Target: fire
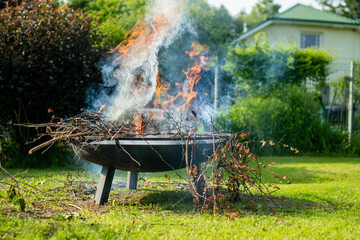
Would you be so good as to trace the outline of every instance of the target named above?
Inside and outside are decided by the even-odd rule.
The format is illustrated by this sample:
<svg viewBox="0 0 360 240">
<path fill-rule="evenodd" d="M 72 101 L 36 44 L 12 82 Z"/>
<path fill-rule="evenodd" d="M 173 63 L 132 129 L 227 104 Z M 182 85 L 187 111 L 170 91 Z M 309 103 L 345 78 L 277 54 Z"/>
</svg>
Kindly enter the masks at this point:
<svg viewBox="0 0 360 240">
<path fill-rule="evenodd" d="M 179 90 L 176 95 L 172 95 L 168 93 L 171 86 L 170 83 L 164 80 L 158 75 L 156 79 L 156 89 L 153 100 L 152 104 L 154 109 L 164 109 L 169 112 L 173 113 L 178 116 L 188 117 L 189 113 L 192 112 L 192 116 L 196 116 L 196 111 L 198 111 L 197 100 L 196 102 L 197 93 L 194 88 L 201 78 L 200 73 L 201 69 L 199 61 L 195 58 L 193 65 L 185 71 L 183 71 L 186 77 L 185 84 L 175 83 L 175 87 Z M 136 114 L 132 123 L 136 132 L 140 134 L 143 133 L 144 129 L 146 126 L 146 122 L 143 117 L 144 115 L 140 109 Z M 208 48 L 204 46 L 193 43 L 191 46 L 191 50 L 186 52 L 192 60 L 203 50 Z M 146 112 L 147 120 L 148 120 L 154 123 L 163 116 L 162 111 L 158 112 Z M 175 102 L 182 102 L 179 104 L 175 104 Z M 195 129 L 194 127 L 191 129 Z"/>
<path fill-rule="evenodd" d="M 177 116 L 186 116 L 189 110 L 196 110 L 196 100 L 197 92 L 193 90 L 195 86 L 201 77 L 199 73 L 201 70 L 199 62 L 195 58 L 200 52 L 209 47 L 192 43 L 191 50 L 186 52 L 195 63 L 184 72 L 186 77 L 185 84 L 176 83 L 174 87 L 180 91 L 173 95 L 168 92 L 172 85 L 160 77 L 157 65 L 157 52 L 164 42 L 174 31 L 178 31 L 177 25 L 182 16 L 182 11 L 185 6 L 185 1 L 174 1 L 171 3 L 167 0 L 158 0 L 154 6 L 154 15 L 147 16 L 145 20 L 135 25 L 126 35 L 126 40 L 122 42 L 108 53 L 116 55 L 112 61 L 112 67 L 109 73 L 119 82 L 118 89 L 118 94 L 114 94 L 114 101 L 107 107 L 106 112 L 110 114 L 111 120 L 116 121 L 121 115 L 129 110 L 132 112 L 135 110 L 131 120 L 135 131 L 140 134 L 151 124 L 146 124 L 150 121 L 154 123 L 163 117 L 164 110 Z M 99 111 L 100 114 L 107 105 L 104 104 Z M 173 7 L 174 3 L 177 7 Z"/>
<path fill-rule="evenodd" d="M 157 82 L 155 95 L 154 106 L 155 108 L 160 105 L 160 106 L 164 107 L 165 106 L 166 108 L 167 103 L 162 102 L 161 103 L 162 97 L 167 96 L 165 97 L 170 97 L 170 95 L 167 95 L 167 92 L 170 88 L 170 83 L 164 80 L 158 75 L 156 81 Z"/>
<path fill-rule="evenodd" d="M 185 75 L 185 83 L 177 83 L 173 86 L 168 82 L 161 78 L 159 74 L 157 74 L 155 92 L 153 98 L 150 104 L 148 104 L 152 110 L 145 108 L 146 112 L 142 109 L 137 109 L 133 117 L 132 124 L 135 130 L 138 134 L 142 134 L 147 126 L 149 121 L 153 122 L 155 124 L 159 119 L 163 118 L 163 109 L 170 113 L 174 114 L 174 116 L 181 116 L 186 119 L 190 116 L 196 116 L 196 112 L 198 111 L 197 100 L 196 102 L 197 93 L 194 89 L 201 78 L 200 74 L 201 70 L 200 64 L 196 57 L 203 49 L 209 49 L 205 46 L 192 43 L 190 51 L 186 51 L 186 53 L 193 61 L 193 65 L 183 72 Z M 129 54 L 130 47 L 128 45 L 132 42 L 139 41 L 140 33 L 137 31 L 147 31 L 147 28 L 140 24 L 134 30 L 136 37 L 132 37 L 125 43 L 120 44 L 114 51 L 118 51 L 122 54 Z M 133 84 L 135 91 L 131 94 L 134 96 L 140 96 L 152 86 L 147 83 L 138 75 L 133 81 L 132 86 Z M 171 86 L 178 90 L 175 95 L 171 95 L 169 92 Z M 99 114 L 105 108 L 106 104 L 105 104 L 100 107 Z M 165 24 L 165 22 L 160 22 L 161 24 Z M 154 36 L 151 33 L 150 38 Z M 191 129 L 195 129 L 192 125 Z"/>
<path fill-rule="evenodd" d="M 183 30 L 182 25 L 185 24 L 185 8 L 188 1 L 180 0 L 153 0 L 149 5 L 144 19 L 133 27 L 126 35 L 126 40 L 110 51 L 111 56 L 102 69 L 103 79 L 106 86 L 116 86 L 114 94 L 109 99 L 109 104 L 106 109 L 105 114 L 108 120 L 114 122 L 121 124 L 129 121 L 127 112 L 149 107 L 149 102 L 154 100 L 153 98 L 155 94 L 157 85 L 156 80 L 158 73 L 158 53 L 162 47 L 171 44 Z"/>
<path fill-rule="evenodd" d="M 106 106 L 106 104 L 103 104 L 100 108 L 98 112 L 100 114 Z"/>
<path fill-rule="evenodd" d="M 114 60 L 116 62 L 120 62 L 123 65 L 129 64 L 126 62 L 122 62 L 120 61 L 126 58 L 130 55 L 136 55 L 140 53 L 147 53 L 149 48 L 147 43 L 151 43 L 157 35 L 165 30 L 165 38 L 171 32 L 172 28 L 170 25 L 171 24 L 169 20 L 163 16 L 156 16 L 153 20 L 154 24 L 150 25 L 145 22 L 141 22 L 135 25 L 126 35 L 127 40 L 122 42 L 115 48 L 110 51 L 110 53 L 117 53 L 119 57 Z M 117 77 L 116 71 L 114 76 Z"/>
<path fill-rule="evenodd" d="M 196 100 L 197 92 L 193 91 L 193 90 L 195 86 L 201 78 L 200 74 L 201 69 L 200 65 L 198 61 L 195 61 L 194 65 L 187 71 L 184 71 L 185 74 L 187 79 L 185 82 L 184 91 L 184 96 L 185 100 L 184 109 L 186 113 L 194 104 L 196 108 Z M 193 100 L 195 100 L 195 103 L 193 103 Z"/>
<path fill-rule="evenodd" d="M 184 52 L 189 55 L 191 59 L 192 59 L 200 54 L 201 51 L 205 50 L 209 50 L 209 47 L 205 45 L 197 44 L 193 42 L 191 45 L 191 50 L 189 51 Z"/>
<path fill-rule="evenodd" d="M 135 132 L 139 134 L 143 134 L 142 133 L 145 127 L 145 121 L 144 121 L 142 116 L 142 112 L 139 110 L 137 114 L 135 114 L 134 121 L 133 119 L 132 123 L 134 127 Z"/>
<path fill-rule="evenodd" d="M 168 82 L 161 80 L 158 76 L 157 87 L 157 97 L 161 94 L 166 94 L 167 99 L 160 103 L 161 107 L 165 109 L 171 109 L 177 112 L 182 112 L 187 113 L 190 108 L 196 109 L 196 100 L 197 92 L 193 89 L 201 78 L 200 71 L 201 73 L 201 69 L 199 61 L 196 58 L 195 61 L 191 68 L 189 68 L 185 71 L 183 71 L 186 77 L 185 83 L 181 87 L 179 83 L 175 83 L 176 87 L 180 89 L 176 96 L 172 96 L 166 93 L 170 87 Z M 192 43 L 191 50 L 186 52 L 192 60 L 196 56 L 203 50 L 209 48 L 206 46 Z M 178 98 L 182 98 L 182 104 L 174 109 L 174 103 Z M 161 82 L 165 82 L 166 86 L 161 85 Z"/>
</svg>

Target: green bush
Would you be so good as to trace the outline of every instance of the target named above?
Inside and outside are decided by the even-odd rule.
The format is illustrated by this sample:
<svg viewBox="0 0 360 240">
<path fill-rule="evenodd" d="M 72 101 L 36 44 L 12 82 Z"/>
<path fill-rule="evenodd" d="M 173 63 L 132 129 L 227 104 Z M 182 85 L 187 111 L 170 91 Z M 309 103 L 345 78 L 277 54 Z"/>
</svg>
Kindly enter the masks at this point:
<svg viewBox="0 0 360 240">
<path fill-rule="evenodd" d="M 355 98 L 354 106 L 356 109 L 355 113 L 354 114 L 354 121 L 353 123 L 354 131 L 360 133 L 360 60 L 359 60 L 355 62 L 354 71 L 354 100 Z"/>
<path fill-rule="evenodd" d="M 16 168 L 23 167 L 21 168 L 30 167 L 41 168 L 53 166 L 57 166 L 60 167 L 65 166 L 70 163 L 71 152 L 70 152 L 68 147 L 61 144 L 56 144 L 47 150 L 43 153 L 44 150 L 38 151 L 31 155 L 25 154 L 18 149 L 18 145 L 9 134 L 8 130 L 0 128 L 0 161 L 3 166 L 7 168 Z"/>
<path fill-rule="evenodd" d="M 329 73 L 329 68 L 333 59 L 329 53 L 325 51 L 321 51 L 315 48 L 308 48 L 301 51 L 295 44 L 281 45 L 277 47 L 271 47 L 268 43 L 265 34 L 258 34 L 255 38 L 255 44 L 251 46 L 236 46 L 231 48 L 228 53 L 225 69 L 233 74 L 236 80 L 236 84 L 241 88 L 246 90 L 247 94 L 254 95 L 268 95 L 274 90 L 288 84 L 295 84 L 299 86 L 309 79 L 313 81 L 319 86 L 323 85 Z"/>
<path fill-rule="evenodd" d="M 89 84 L 101 81 L 101 75 L 96 66 L 103 52 L 98 43 L 98 37 L 93 31 L 90 24 L 91 20 L 87 15 L 64 6 L 60 6 L 54 1 L 50 0 L 36 1 L 23 1 L 17 6 L 8 6 L 0 10 L 0 126 L 10 134 L 11 144 L 21 155 L 26 153 L 29 147 L 24 147 L 24 142 L 32 139 L 36 133 L 23 128 L 14 127 L 12 123 L 24 123 L 28 122 L 35 123 L 48 122 L 51 116 L 48 112 L 49 108 L 53 108 L 57 116 L 67 116 L 79 113 L 84 106 L 84 96 Z"/>
<path fill-rule="evenodd" d="M 329 125 L 321 121 L 320 110 L 320 100 L 318 92 L 309 93 L 305 87 L 307 80 L 311 80 L 319 91 L 330 72 L 330 65 L 333 59 L 329 52 L 315 48 L 299 49 L 295 44 L 283 45 L 272 47 L 268 44 L 265 34 L 255 36 L 255 45 L 242 46 L 238 45 L 231 48 L 228 54 L 225 69 L 233 74 L 235 79 L 236 93 L 237 100 L 227 112 L 222 112 L 216 122 L 229 128 L 232 132 L 245 131 L 251 131 L 252 140 L 257 143 L 255 147 L 261 148 L 260 140 L 270 140 L 292 146 L 303 152 L 317 152 L 324 153 L 343 152 L 347 150 L 345 134 L 339 129 L 334 129 Z M 279 144 L 274 147 L 266 147 L 261 149 L 271 151 L 275 153 L 289 152 Z"/>
<path fill-rule="evenodd" d="M 355 154 L 356 155 L 360 156 L 360 131 L 358 131 L 354 133 L 353 132 L 352 136 L 350 149 L 349 149 L 351 153 Z"/>
<path fill-rule="evenodd" d="M 226 112 L 222 112 L 218 117 L 216 121 L 218 126 L 227 126 L 227 129 L 234 133 L 241 131 L 251 131 L 251 142 L 254 142 L 253 148 L 260 150 L 261 145 L 260 140 L 282 142 L 275 147 L 271 148 L 265 148 L 262 150 L 269 150 L 276 154 L 290 151 L 284 149 L 282 144 L 290 145 L 298 149 L 302 152 L 318 152 L 322 153 L 341 152 L 346 150 L 346 137 L 342 132 L 332 129 L 330 125 L 322 124 L 318 113 L 320 103 L 318 99 L 314 98 L 314 95 L 297 86 L 291 85 L 283 89 L 274 91 L 271 96 L 267 96 L 263 97 L 257 96 L 245 98 L 238 98 L 235 104 Z"/>
</svg>

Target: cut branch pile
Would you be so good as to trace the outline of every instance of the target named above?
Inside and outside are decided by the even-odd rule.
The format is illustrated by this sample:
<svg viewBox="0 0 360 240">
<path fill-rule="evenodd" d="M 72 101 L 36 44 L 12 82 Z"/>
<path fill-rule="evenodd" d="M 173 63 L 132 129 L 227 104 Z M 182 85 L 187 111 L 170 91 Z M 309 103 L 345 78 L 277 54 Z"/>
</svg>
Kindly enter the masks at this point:
<svg viewBox="0 0 360 240">
<path fill-rule="evenodd" d="M 29 154 L 60 141 L 71 142 L 85 142 L 93 140 L 112 140 L 116 138 L 127 137 L 133 137 L 138 135 L 132 124 L 117 126 L 103 118 L 100 114 L 90 112 L 86 112 L 66 119 L 53 117 L 49 123 L 37 124 L 16 124 L 19 126 L 33 128 L 39 131 L 39 137 L 32 142 L 34 142 L 46 137 L 50 137 L 51 139 L 29 150 Z"/>
<path fill-rule="evenodd" d="M 38 138 L 34 139 L 32 143 L 44 138 L 52 138 L 30 149 L 28 153 L 31 154 L 43 148 L 50 146 L 59 141 L 78 143 L 83 143 L 91 141 L 108 140 L 112 140 L 122 138 L 140 138 L 149 135 L 165 135 L 170 138 L 175 137 L 180 137 L 185 140 L 188 134 L 187 131 L 193 127 L 185 127 L 170 116 L 168 116 L 167 123 L 171 122 L 174 127 L 163 132 L 159 125 L 155 123 L 149 118 L 145 114 L 139 115 L 141 128 L 134 122 L 127 122 L 129 123 L 119 125 L 112 122 L 108 121 L 100 114 L 92 112 L 84 112 L 73 117 L 67 118 L 59 118 L 53 117 L 49 123 L 35 124 L 30 123 L 24 124 L 16 124 L 17 126 L 33 128 L 38 131 Z"/>
<path fill-rule="evenodd" d="M 281 183 L 286 179 L 286 176 L 281 176 L 272 172 L 271 173 L 276 179 L 273 183 L 265 184 L 262 179 L 262 172 L 267 170 L 277 163 L 264 164 L 260 162 L 255 154 L 250 150 L 248 138 L 250 132 L 235 133 L 226 143 L 217 146 L 209 160 L 200 171 L 195 171 L 191 172 L 194 178 L 207 177 L 206 181 L 207 185 L 203 192 L 197 192 L 195 202 L 199 208 L 206 212 L 214 212 L 224 211 L 230 214 L 229 217 L 232 218 L 241 216 L 241 211 L 237 211 L 233 203 L 236 202 L 241 202 L 244 208 L 250 208 L 262 206 L 266 208 L 274 210 L 276 206 L 284 200 L 272 194 L 280 189 L 276 182 Z M 267 143 L 274 147 L 274 142 L 270 140 L 269 142 L 261 141 L 263 147 Z M 286 184 L 290 184 L 289 180 Z"/>
</svg>

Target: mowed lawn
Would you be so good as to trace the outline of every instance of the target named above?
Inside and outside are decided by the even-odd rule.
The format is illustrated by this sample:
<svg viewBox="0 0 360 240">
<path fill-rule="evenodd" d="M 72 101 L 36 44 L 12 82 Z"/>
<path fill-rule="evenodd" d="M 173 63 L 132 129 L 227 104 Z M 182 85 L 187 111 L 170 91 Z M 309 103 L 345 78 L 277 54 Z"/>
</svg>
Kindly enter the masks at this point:
<svg viewBox="0 0 360 240">
<path fill-rule="evenodd" d="M 11 202 L 7 192 L 8 186 L 3 182 L 14 183 L 1 172 L 0 217 L 0 239 L 178 239 L 360 239 L 360 158 L 322 157 L 263 157 L 259 160 L 264 163 L 277 162 L 264 176 L 264 183 L 279 182 L 269 176 L 271 171 L 286 177 L 286 181 L 278 186 L 282 189 L 274 194 L 283 198 L 284 203 L 275 207 L 275 211 L 264 208 L 260 203 L 251 208 L 247 208 L 236 202 L 235 207 L 242 212 L 240 217 L 230 218 L 224 213 L 210 214 L 195 210 L 188 189 L 181 179 L 186 177 L 184 171 L 168 172 L 166 179 L 162 173 L 140 174 L 139 189 L 134 192 L 123 189 L 125 173 L 117 173 L 114 182 L 114 189 L 111 193 L 109 203 L 104 206 L 94 205 L 92 187 L 96 185 L 98 175 L 79 169 L 70 169 L 30 170 L 26 173 L 17 176 L 17 180 L 31 184 L 43 192 L 24 186 L 21 193 L 26 203 L 26 209 L 22 213 L 16 201 Z M 16 169 L 9 171 L 14 174 L 24 171 Z M 291 184 L 285 182 L 290 180 Z"/>
</svg>

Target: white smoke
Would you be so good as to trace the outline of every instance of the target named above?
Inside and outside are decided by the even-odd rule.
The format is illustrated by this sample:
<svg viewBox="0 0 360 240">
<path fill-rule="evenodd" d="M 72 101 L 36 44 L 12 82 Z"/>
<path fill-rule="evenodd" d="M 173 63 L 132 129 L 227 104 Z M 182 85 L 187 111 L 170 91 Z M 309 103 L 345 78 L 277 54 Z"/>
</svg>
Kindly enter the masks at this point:
<svg viewBox="0 0 360 240">
<path fill-rule="evenodd" d="M 158 62 L 157 58 L 159 49 L 172 43 L 182 32 L 187 26 L 184 14 L 186 4 L 186 0 L 155 0 L 151 5 L 147 6 L 147 13 L 144 20 L 145 22 L 143 26 L 145 30 L 140 37 L 138 36 L 131 47 L 126 54 L 115 56 L 111 56 L 115 59 L 109 64 L 102 66 L 102 70 L 104 86 L 116 86 L 115 90 L 108 102 L 104 113 L 108 120 L 116 122 L 120 122 L 125 120 L 127 113 L 143 108 L 151 101 L 156 90 L 156 80 L 158 73 Z M 115 52 L 112 54 L 119 54 Z M 140 83 L 138 79 L 141 79 Z"/>
</svg>

